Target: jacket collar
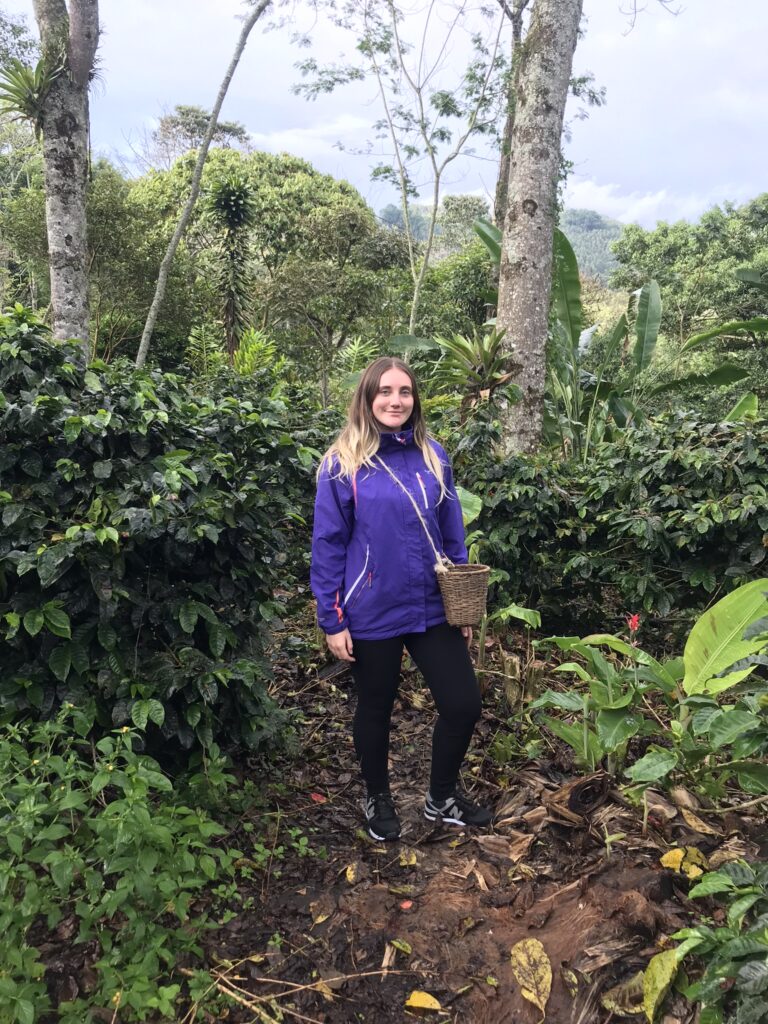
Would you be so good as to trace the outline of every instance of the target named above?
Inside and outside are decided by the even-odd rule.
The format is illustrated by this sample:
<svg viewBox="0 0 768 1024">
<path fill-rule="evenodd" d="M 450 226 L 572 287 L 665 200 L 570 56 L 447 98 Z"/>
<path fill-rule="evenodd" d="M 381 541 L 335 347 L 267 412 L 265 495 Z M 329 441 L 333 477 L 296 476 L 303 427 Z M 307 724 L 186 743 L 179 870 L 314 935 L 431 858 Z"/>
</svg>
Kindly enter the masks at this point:
<svg viewBox="0 0 768 1024">
<path fill-rule="evenodd" d="M 379 453 L 400 450 L 414 444 L 413 429 L 408 427 L 400 431 L 396 432 L 381 432 L 380 439 Z"/>
</svg>

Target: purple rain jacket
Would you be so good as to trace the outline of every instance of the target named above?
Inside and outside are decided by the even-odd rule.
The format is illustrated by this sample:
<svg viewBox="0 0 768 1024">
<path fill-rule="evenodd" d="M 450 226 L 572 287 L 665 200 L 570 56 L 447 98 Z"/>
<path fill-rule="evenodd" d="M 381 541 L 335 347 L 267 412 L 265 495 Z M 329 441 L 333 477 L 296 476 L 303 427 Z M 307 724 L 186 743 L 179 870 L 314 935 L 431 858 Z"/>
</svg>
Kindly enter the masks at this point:
<svg viewBox="0 0 768 1024">
<path fill-rule="evenodd" d="M 319 478 L 315 506 L 310 585 L 317 601 L 319 627 L 328 635 L 348 628 L 354 639 L 383 639 L 428 629 L 446 620 L 434 569 L 435 558 L 424 529 L 408 497 L 383 468 L 363 466 L 351 481 L 341 480 L 324 469 Z M 443 447 L 430 440 L 444 466 L 446 495 L 439 503 L 440 487 L 413 438 L 413 430 L 405 429 L 396 433 L 382 433 L 378 454 L 419 504 L 436 548 L 456 564 L 468 562 L 461 509 L 454 486 L 450 462 Z"/>
</svg>

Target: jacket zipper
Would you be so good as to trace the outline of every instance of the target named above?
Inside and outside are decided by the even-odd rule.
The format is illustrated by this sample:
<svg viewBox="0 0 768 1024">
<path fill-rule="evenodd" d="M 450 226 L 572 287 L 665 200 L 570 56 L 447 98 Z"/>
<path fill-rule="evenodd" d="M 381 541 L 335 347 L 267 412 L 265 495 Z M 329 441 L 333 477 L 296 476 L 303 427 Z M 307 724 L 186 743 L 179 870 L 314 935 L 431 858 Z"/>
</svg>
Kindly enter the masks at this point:
<svg viewBox="0 0 768 1024">
<path fill-rule="evenodd" d="M 429 508 L 427 495 L 425 487 L 420 473 L 418 471 L 416 474 L 418 482 L 422 492 L 425 510 Z"/>
<path fill-rule="evenodd" d="M 369 545 L 367 545 L 364 565 L 361 572 L 349 589 L 344 599 L 344 605 L 347 606 L 355 590 L 362 581 L 364 587 L 366 573 L 368 569 L 369 557 Z"/>
</svg>

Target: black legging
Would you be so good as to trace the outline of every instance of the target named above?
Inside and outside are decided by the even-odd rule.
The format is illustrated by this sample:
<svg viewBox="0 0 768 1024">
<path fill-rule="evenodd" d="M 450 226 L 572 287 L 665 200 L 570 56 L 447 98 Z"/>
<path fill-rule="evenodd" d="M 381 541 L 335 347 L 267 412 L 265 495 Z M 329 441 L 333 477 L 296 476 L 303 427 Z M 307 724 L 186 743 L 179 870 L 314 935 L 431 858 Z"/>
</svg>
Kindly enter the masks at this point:
<svg viewBox="0 0 768 1024">
<path fill-rule="evenodd" d="M 430 792 L 433 798 L 440 800 L 448 796 L 455 787 L 462 762 L 481 711 L 480 693 L 465 641 L 459 629 L 444 623 L 421 632 L 380 640 L 354 639 L 352 670 L 357 684 L 358 698 L 353 730 L 354 742 L 369 795 L 389 789 L 388 756 L 391 714 L 399 685 L 402 653 L 405 647 L 422 673 L 435 701 L 438 713 L 433 735 Z"/>
</svg>

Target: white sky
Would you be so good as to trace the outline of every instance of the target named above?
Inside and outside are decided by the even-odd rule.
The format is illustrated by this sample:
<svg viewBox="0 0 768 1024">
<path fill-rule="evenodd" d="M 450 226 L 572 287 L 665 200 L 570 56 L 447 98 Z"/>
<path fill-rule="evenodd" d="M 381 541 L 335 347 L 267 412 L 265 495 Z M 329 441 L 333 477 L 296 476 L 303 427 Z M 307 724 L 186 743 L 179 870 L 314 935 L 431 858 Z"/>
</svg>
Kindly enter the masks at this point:
<svg viewBox="0 0 768 1024">
<path fill-rule="evenodd" d="M 621 220 L 651 226 L 659 219 L 695 218 L 714 203 L 745 201 L 768 189 L 764 169 L 768 162 L 768 63 L 765 59 L 765 41 L 768 37 L 768 1 L 744 0 L 728 5 L 719 0 L 681 0 L 681 13 L 673 18 L 654 0 L 648 0 L 632 31 L 622 9 L 630 0 L 585 0 L 586 32 L 577 49 L 573 73 L 593 72 L 597 85 L 607 87 L 607 106 L 591 111 L 587 121 L 574 121 L 567 154 L 575 165 L 568 189 L 568 205 L 588 207 Z M 103 35 L 100 56 L 102 82 L 96 86 L 92 102 L 92 137 L 95 152 L 109 156 L 129 153 L 131 143 L 165 111 L 182 102 L 211 108 L 240 27 L 236 17 L 244 9 L 238 0 L 100 0 Z M 308 53 L 289 44 L 289 28 L 265 33 L 260 22 L 255 28 L 224 105 L 222 118 L 244 122 L 260 148 L 290 152 L 309 160 L 320 170 L 350 180 L 377 210 L 394 198 L 386 187 L 369 183 L 370 159 L 339 151 L 334 143 L 363 146 L 379 113 L 371 86 L 356 83 L 311 104 L 291 94 L 290 86 L 300 78 L 292 65 Z M 493 193 L 495 161 L 471 160 L 456 165 L 445 191 Z M 321 22 L 311 29 L 318 60 L 336 60 L 348 42 Z M 31 0 L 0 0 L 6 12 L 25 15 L 34 27 Z"/>
</svg>

